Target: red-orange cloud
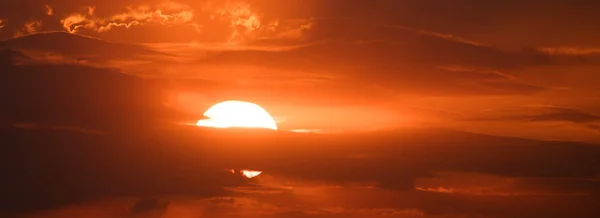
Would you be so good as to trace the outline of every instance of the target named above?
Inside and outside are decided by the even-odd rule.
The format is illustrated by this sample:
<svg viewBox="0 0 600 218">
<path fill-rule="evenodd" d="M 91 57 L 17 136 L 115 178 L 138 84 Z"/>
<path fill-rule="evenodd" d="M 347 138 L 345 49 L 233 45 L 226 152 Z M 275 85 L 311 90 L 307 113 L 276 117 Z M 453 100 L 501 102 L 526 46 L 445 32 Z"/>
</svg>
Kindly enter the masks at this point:
<svg viewBox="0 0 600 218">
<path fill-rule="evenodd" d="M 600 48 L 590 48 L 570 47 L 543 47 L 545 48 L 540 48 L 538 49 L 540 52 L 552 55 L 585 55 L 596 54 L 600 54 Z"/>
<path fill-rule="evenodd" d="M 150 24 L 168 26 L 190 26 L 200 33 L 202 29 L 207 27 L 212 28 L 217 28 L 216 32 L 224 31 L 222 40 L 233 44 L 260 39 L 284 38 L 289 39 L 296 39 L 302 37 L 304 32 L 312 28 L 312 20 L 308 19 L 289 20 L 269 19 L 262 16 L 260 12 L 252 8 L 250 4 L 244 2 L 232 1 L 221 3 L 207 2 L 196 9 L 186 4 L 169 1 L 164 3 L 153 5 L 143 5 L 126 7 L 124 12 L 117 13 L 102 17 L 97 15 L 96 10 L 102 10 L 93 6 L 82 8 L 80 12 L 70 14 L 61 20 L 62 28 L 71 33 L 77 33 L 84 29 L 96 32 L 107 32 L 115 28 L 130 28 L 136 26 L 142 26 Z M 214 29 L 205 34 L 214 34 Z"/>
<path fill-rule="evenodd" d="M 282 21 L 278 19 L 265 19 L 258 10 L 253 9 L 251 5 L 245 2 L 238 1 L 232 2 L 230 1 L 224 4 L 213 4 L 209 1 L 202 9 L 202 13 L 208 16 L 208 19 L 214 21 L 225 21 L 231 30 L 231 35 L 227 38 L 227 42 L 232 43 L 238 43 L 251 40 L 269 38 L 300 38 L 304 31 L 312 27 L 312 20 L 288 20 Z"/>
<path fill-rule="evenodd" d="M 133 26 L 151 24 L 174 25 L 190 25 L 194 27 L 199 31 L 200 26 L 194 22 L 194 12 L 189 6 L 172 3 L 167 4 L 160 4 L 153 7 L 145 6 L 140 6 L 136 8 L 132 7 L 127 7 L 127 11 L 107 17 L 99 17 L 95 16 L 95 12 L 96 8 L 93 6 L 86 7 L 86 13 L 75 13 L 68 16 L 61 20 L 64 29 L 70 33 L 74 33 L 78 32 L 82 29 L 89 29 L 98 32 L 104 32 L 109 31 L 113 28 L 118 27 L 122 27 L 129 28 Z"/>
<path fill-rule="evenodd" d="M 51 16 L 53 15 L 53 10 L 51 6 L 47 4 L 45 6 L 46 11 L 46 15 Z"/>
<path fill-rule="evenodd" d="M 36 33 L 40 31 L 42 26 L 42 21 L 40 20 L 32 20 L 34 19 L 27 21 L 21 29 L 15 33 L 14 37 L 20 37 Z"/>
</svg>

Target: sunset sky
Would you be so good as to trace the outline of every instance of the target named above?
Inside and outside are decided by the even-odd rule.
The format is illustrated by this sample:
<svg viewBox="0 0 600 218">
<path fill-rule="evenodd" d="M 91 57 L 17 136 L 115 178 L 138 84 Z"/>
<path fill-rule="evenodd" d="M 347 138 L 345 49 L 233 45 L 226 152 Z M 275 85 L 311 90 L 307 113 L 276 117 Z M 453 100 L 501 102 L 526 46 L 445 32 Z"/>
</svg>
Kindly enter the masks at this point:
<svg viewBox="0 0 600 218">
<path fill-rule="evenodd" d="M 171 104 L 191 113 L 201 113 L 211 104 L 222 99 L 250 100 L 264 106 L 280 121 L 280 125 L 292 128 L 330 129 L 371 127 L 376 128 L 393 125 L 438 125 L 471 131 L 531 138 L 591 141 L 599 141 L 600 90 L 597 85 L 600 44 L 594 5 L 563 1 L 511 1 L 500 3 L 461 0 L 443 1 L 381 0 L 376 4 L 364 1 L 301 1 L 297 0 L 283 1 L 125 1 L 48 1 L 4 2 L 0 10 L 2 25 L 0 36 L 5 39 L 47 31 L 65 31 L 115 42 L 138 43 L 173 56 L 160 62 L 128 60 L 111 60 L 111 66 L 136 75 L 180 79 Z"/>
<path fill-rule="evenodd" d="M 600 2 L 575 0 L 567 1 L 518 0 L 496 1 L 460 0 L 184 0 L 35 0 L 0 2 L 0 66 L 8 72 L 53 72 L 62 76 L 35 74 L 35 78 L 1 75 L 19 82 L 0 82 L 2 86 L 22 90 L 38 89 L 59 90 L 63 94 L 85 92 L 65 88 L 60 81 L 76 81 L 75 88 L 101 90 L 101 94 L 78 98 L 63 98 L 55 102 L 46 100 L 60 95 L 41 93 L 35 97 L 19 98 L 10 88 L 8 97 L 21 106 L 3 111 L 3 126 L 19 129 L 49 129 L 97 136 L 128 132 L 138 134 L 153 126 L 161 130 L 147 143 L 195 144 L 187 129 L 179 132 L 152 122 L 193 126 L 210 106 L 225 100 L 241 100 L 255 103 L 269 112 L 281 130 L 360 134 L 352 137 L 317 139 L 269 138 L 269 142 L 312 143 L 304 150 L 297 150 L 308 159 L 294 159 L 294 152 L 283 150 L 291 162 L 306 167 L 293 172 L 279 164 L 236 160 L 266 170 L 254 188 L 234 187 L 237 194 L 199 200 L 186 196 L 174 198 L 163 217 L 196 217 L 200 212 L 190 206 L 202 201 L 202 217 L 316 217 L 511 217 L 511 213 L 542 217 L 579 211 L 584 218 L 591 209 L 585 206 L 600 201 L 600 163 L 590 155 L 599 154 L 600 132 Z M 420 148 L 401 150 L 422 158 L 396 160 L 385 148 L 368 150 L 358 143 L 388 143 L 386 132 L 363 138 L 361 134 L 399 129 L 418 132 L 404 141 Z M 53 207 L 32 217 L 61 217 L 65 214 L 97 210 L 91 208 L 116 208 L 134 201 L 127 195 L 113 194 L 120 198 Z M 378 173 L 390 173 L 391 165 L 402 170 L 412 187 L 410 192 L 396 193 L 399 188 L 378 187 L 371 182 L 390 182 Z M 339 166 L 318 155 L 312 156 L 313 146 L 352 142 L 341 161 Z M 143 105 L 144 115 L 122 115 L 111 110 L 134 101 Z M 542 143 L 556 143 L 583 143 L 543 153 Z M 449 138 L 448 148 L 441 139 L 426 139 L 430 133 L 419 133 L 424 128 Z M 71 106 L 97 114 L 109 114 L 108 118 L 94 118 L 83 112 L 67 112 Z M 544 205 L 560 205 L 557 213 L 528 210 Z M 244 156 L 236 147 L 234 154 L 218 153 L 210 164 L 221 166 L 221 155 Z M 376 155 L 377 163 L 353 166 L 352 159 L 369 160 Z M 570 199 L 592 189 L 593 201 Z M 511 142 L 532 145 L 531 149 L 500 147 Z M 502 205 L 526 205 L 521 209 L 502 213 Z M 363 180 L 350 176 L 352 167 L 369 176 Z M 269 160 L 288 160 L 249 149 Z M 107 144 L 132 140 L 117 137 L 105 139 Z M 215 141 L 224 144 L 233 140 L 219 135 Z M 484 142 L 490 151 L 469 146 Z M 341 173 L 340 177 L 329 176 L 327 169 Z M 87 81 L 80 71 L 99 79 Z M 517 197 L 522 195 L 535 196 L 539 201 Z M 277 192 L 277 197 L 265 197 L 267 191 Z M 350 190 L 342 191 L 339 180 Z M 438 193 L 453 193 L 437 199 Z M 403 202 L 400 210 L 392 202 Z M 13 139 L 16 144 L 28 142 L 24 140 Z M 298 175 L 303 179 L 285 180 Z M 544 165 L 557 171 L 545 171 Z M 509 194 L 516 199 L 501 198 Z M 288 193 L 288 186 L 297 188 Z M 455 205 L 442 208 L 439 204 Z"/>
</svg>

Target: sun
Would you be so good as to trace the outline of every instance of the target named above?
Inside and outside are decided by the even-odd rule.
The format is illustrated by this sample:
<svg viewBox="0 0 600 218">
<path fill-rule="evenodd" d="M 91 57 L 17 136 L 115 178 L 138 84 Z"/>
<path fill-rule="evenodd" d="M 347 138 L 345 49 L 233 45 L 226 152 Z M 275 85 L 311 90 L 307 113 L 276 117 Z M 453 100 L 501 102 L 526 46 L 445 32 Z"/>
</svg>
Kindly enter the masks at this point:
<svg viewBox="0 0 600 218">
<path fill-rule="evenodd" d="M 234 100 L 230 100 L 215 104 L 206 111 L 204 112 L 204 116 L 208 119 L 199 120 L 195 126 L 222 128 L 239 127 L 244 128 L 261 128 L 277 130 L 277 125 L 269 113 L 264 109 L 256 104 L 249 102 Z"/>
</svg>

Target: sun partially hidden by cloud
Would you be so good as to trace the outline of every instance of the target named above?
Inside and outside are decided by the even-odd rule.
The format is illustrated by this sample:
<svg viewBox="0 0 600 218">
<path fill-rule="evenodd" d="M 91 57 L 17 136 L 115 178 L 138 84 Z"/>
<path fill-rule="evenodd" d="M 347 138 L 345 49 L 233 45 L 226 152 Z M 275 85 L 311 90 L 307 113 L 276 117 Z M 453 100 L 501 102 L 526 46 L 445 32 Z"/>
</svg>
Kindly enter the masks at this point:
<svg viewBox="0 0 600 218">
<path fill-rule="evenodd" d="M 0 31 L 3 27 L 4 28 L 6 21 L 7 20 L 1 19 L 0 20 Z"/>
<path fill-rule="evenodd" d="M 196 125 L 204 127 L 225 128 L 235 127 L 250 128 L 263 128 L 277 130 L 277 126 L 270 114 L 265 110 L 259 106 L 253 103 L 234 100 L 218 103 L 207 110 L 204 114 L 208 119 L 199 120 Z"/>
</svg>

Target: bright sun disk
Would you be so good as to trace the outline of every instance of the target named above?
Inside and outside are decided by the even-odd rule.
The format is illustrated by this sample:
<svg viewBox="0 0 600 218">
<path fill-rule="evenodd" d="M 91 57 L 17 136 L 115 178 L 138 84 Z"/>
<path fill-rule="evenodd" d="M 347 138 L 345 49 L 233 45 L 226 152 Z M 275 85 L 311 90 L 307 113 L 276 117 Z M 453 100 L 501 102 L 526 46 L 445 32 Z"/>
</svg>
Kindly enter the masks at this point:
<svg viewBox="0 0 600 218">
<path fill-rule="evenodd" d="M 209 108 L 203 115 L 208 119 L 199 120 L 196 124 L 197 126 L 219 128 L 241 127 L 244 128 L 261 128 L 277 130 L 277 126 L 271 115 L 266 110 L 254 103 L 235 100 L 231 100 L 218 103 Z"/>
</svg>

